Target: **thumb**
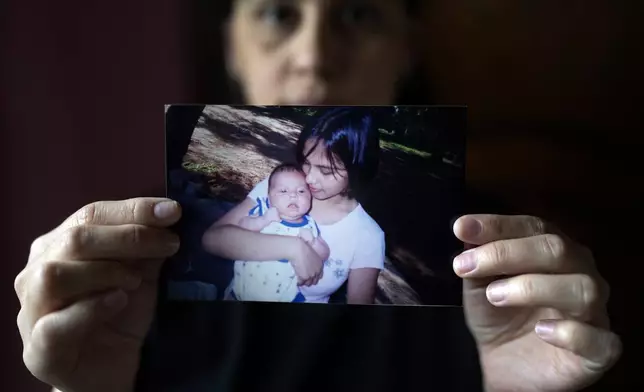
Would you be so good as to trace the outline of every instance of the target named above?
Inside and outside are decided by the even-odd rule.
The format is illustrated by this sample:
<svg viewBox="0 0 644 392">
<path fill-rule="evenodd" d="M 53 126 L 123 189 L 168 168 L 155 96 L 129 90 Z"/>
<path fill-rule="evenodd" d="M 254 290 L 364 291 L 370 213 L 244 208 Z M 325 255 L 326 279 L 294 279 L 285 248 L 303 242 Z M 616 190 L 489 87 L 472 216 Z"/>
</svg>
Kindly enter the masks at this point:
<svg viewBox="0 0 644 392">
<path fill-rule="evenodd" d="M 97 296 L 81 300 L 65 308 L 42 317 L 34 326 L 30 340 L 25 349 L 24 357 L 25 363 L 31 372 L 38 378 L 46 382 L 56 382 L 49 379 L 54 375 L 68 374 L 76 367 L 79 360 L 79 352 L 82 346 L 85 345 L 89 334 L 97 329 L 101 324 L 110 319 L 126 307 L 128 300 L 127 294 L 123 290 L 116 290 Z"/>
<path fill-rule="evenodd" d="M 589 374 L 600 374 L 611 368 L 618 360 L 622 353 L 622 344 L 619 336 L 608 330 L 592 326 L 588 324 L 573 320 L 541 320 L 535 327 L 536 334 L 543 340 L 552 345 L 569 351 L 580 357 L 581 363 Z"/>
</svg>

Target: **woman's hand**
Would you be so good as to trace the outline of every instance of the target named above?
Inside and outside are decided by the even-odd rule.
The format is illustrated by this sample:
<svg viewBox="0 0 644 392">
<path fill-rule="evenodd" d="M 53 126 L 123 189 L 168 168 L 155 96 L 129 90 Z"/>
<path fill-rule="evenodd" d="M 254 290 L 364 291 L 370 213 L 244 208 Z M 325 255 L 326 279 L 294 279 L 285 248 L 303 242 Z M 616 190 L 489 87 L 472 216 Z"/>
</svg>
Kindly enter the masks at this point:
<svg viewBox="0 0 644 392">
<path fill-rule="evenodd" d="M 311 245 L 315 237 L 314 238 L 313 234 L 310 229 L 300 229 L 299 235 L 299 239 L 300 238 L 308 244 Z"/>
<path fill-rule="evenodd" d="M 273 207 L 272 207 L 267 210 L 267 211 L 265 215 L 264 215 L 269 223 L 272 222 L 280 222 L 281 218 L 277 208 Z"/>
<path fill-rule="evenodd" d="M 318 254 L 312 247 L 299 237 L 292 237 L 293 239 L 297 239 L 297 245 L 292 255 L 289 259 L 290 262 L 293 267 L 298 278 L 298 285 L 305 286 L 313 286 L 322 278 L 324 262 Z"/>
<path fill-rule="evenodd" d="M 64 391 L 132 391 L 139 364 L 139 352 L 152 320 L 157 292 L 157 279 L 163 260 L 178 250 L 178 238 L 165 229 L 179 220 L 180 209 L 177 203 L 163 199 L 142 198 L 115 202 L 100 202 L 88 205 L 71 216 L 57 228 L 33 242 L 27 265 L 15 279 L 15 289 L 21 304 L 17 322 L 24 345 L 23 358 L 28 369 L 39 379 Z"/>
<path fill-rule="evenodd" d="M 479 246 L 460 255 L 454 260 L 454 268 L 458 275 L 464 278 L 464 306 L 468 325 L 478 344 L 486 388 L 490 391 L 562 391 L 577 390 L 594 382 L 617 361 L 621 353 L 620 338 L 610 331 L 606 307 L 608 296 L 608 285 L 597 272 L 592 255 L 589 250 L 572 241 L 537 218 L 525 216 L 472 215 L 458 219 L 454 226 L 455 235 L 467 244 Z"/>
</svg>

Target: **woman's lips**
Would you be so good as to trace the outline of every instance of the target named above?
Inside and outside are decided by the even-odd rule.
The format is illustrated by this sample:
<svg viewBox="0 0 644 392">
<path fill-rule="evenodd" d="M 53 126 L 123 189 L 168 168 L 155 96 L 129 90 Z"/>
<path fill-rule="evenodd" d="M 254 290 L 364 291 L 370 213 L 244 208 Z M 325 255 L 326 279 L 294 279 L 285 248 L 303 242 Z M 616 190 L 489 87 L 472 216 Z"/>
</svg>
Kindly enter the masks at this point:
<svg viewBox="0 0 644 392">
<path fill-rule="evenodd" d="M 314 193 L 319 192 L 319 189 L 318 189 L 314 187 L 309 187 L 309 190 Z"/>
<path fill-rule="evenodd" d="M 287 86 L 286 94 L 284 97 L 287 102 L 286 105 L 322 105 L 329 104 L 330 98 L 328 93 L 329 91 L 329 87 L 327 83 L 322 80 L 317 79 L 296 80 L 292 80 Z"/>
</svg>

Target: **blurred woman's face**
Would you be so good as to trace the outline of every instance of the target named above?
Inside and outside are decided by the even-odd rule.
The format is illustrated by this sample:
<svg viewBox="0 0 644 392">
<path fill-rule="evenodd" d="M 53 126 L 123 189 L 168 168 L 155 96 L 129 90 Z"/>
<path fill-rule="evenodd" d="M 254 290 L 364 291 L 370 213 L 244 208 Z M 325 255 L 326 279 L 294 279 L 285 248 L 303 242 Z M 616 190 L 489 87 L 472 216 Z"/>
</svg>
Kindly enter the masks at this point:
<svg viewBox="0 0 644 392">
<path fill-rule="evenodd" d="M 397 81 L 407 73 L 410 63 L 408 18 L 401 0 L 236 0 L 228 28 L 228 67 L 231 75 L 239 84 L 247 104 L 264 105 L 362 104 L 366 105 L 391 104 L 395 98 Z"/>
</svg>

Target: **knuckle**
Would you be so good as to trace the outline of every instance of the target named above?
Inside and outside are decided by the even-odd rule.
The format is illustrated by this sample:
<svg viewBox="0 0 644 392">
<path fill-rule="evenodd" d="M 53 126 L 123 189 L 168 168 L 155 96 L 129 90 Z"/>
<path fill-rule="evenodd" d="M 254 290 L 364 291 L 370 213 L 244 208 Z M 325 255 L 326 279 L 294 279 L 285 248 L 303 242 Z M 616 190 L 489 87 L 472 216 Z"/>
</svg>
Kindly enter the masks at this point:
<svg viewBox="0 0 644 392">
<path fill-rule="evenodd" d="M 583 310 L 587 310 L 595 306 L 599 303 L 600 299 L 599 289 L 596 281 L 587 275 L 580 275 L 576 282 L 572 286 L 574 292 L 576 297 L 580 299 Z"/>
<path fill-rule="evenodd" d="M 124 202 L 122 207 L 124 216 L 127 222 L 132 222 L 130 223 L 136 222 L 143 217 L 144 213 L 146 204 L 143 199 L 131 199 Z"/>
<path fill-rule="evenodd" d="M 568 246 L 565 240 L 561 236 L 554 234 L 544 234 L 543 237 L 543 244 L 546 252 L 555 260 L 560 260 L 566 257 L 568 253 Z"/>
<path fill-rule="evenodd" d="M 38 326 L 32 333 L 32 337 L 29 343 L 24 346 L 23 353 L 23 361 L 31 373 L 40 380 L 46 382 L 52 378 L 56 372 L 56 361 L 51 360 L 54 342 L 54 338 L 52 336 L 51 329 L 44 326 Z"/>
<path fill-rule="evenodd" d="M 66 252 L 72 255 L 77 255 L 86 247 L 90 240 L 90 230 L 88 230 L 86 226 L 72 226 L 64 231 L 62 235 L 61 242 L 63 247 Z"/>
<path fill-rule="evenodd" d="M 623 350 L 623 344 L 619 336 L 611 332 L 608 339 L 609 340 L 608 347 L 609 347 L 608 352 L 608 358 L 607 362 L 609 366 L 611 366 L 618 361 L 622 354 Z"/>
<path fill-rule="evenodd" d="M 43 355 L 39 352 L 35 352 L 32 344 L 26 343 L 24 347 L 22 355 L 23 361 L 28 370 L 32 373 L 33 376 L 42 381 L 46 381 L 47 377 L 47 372 L 40 359 Z"/>
<path fill-rule="evenodd" d="M 492 269 L 503 269 L 503 266 L 507 258 L 509 251 L 507 245 L 503 242 L 499 241 L 488 244 L 490 245 L 481 250 L 481 260 L 486 261 Z M 503 271 L 499 271 L 500 273 L 505 272 Z"/>
<path fill-rule="evenodd" d="M 547 223 L 542 219 L 538 217 L 532 216 L 527 216 L 526 218 L 528 227 L 530 231 L 536 235 L 542 235 L 547 233 Z"/>
<path fill-rule="evenodd" d="M 516 278 L 518 280 L 516 284 L 517 289 L 518 299 L 524 301 L 534 297 L 536 294 L 537 288 L 535 282 L 532 280 L 521 276 Z"/>
<path fill-rule="evenodd" d="M 26 277 L 26 270 L 21 270 L 23 271 L 19 272 L 14 280 L 14 290 L 18 297 L 21 299 Z"/>
<path fill-rule="evenodd" d="M 562 343 L 567 346 L 571 346 L 575 340 L 580 334 L 575 333 L 576 329 L 574 324 L 570 322 L 559 322 L 556 327 L 556 333 L 557 339 Z"/>
<path fill-rule="evenodd" d="M 44 262 L 37 267 L 34 277 L 34 285 L 48 297 L 55 296 L 58 287 L 63 273 L 61 263 L 57 262 Z"/>
<path fill-rule="evenodd" d="M 42 252 L 44 248 L 44 240 L 43 236 L 39 236 L 31 243 L 30 250 L 30 256 L 32 256 Z"/>
<path fill-rule="evenodd" d="M 90 203 L 79 209 L 76 215 L 75 223 L 80 226 L 92 224 L 96 220 L 98 208 L 98 203 Z"/>
<path fill-rule="evenodd" d="M 27 344 L 28 330 L 27 332 L 25 309 L 21 308 L 18 313 L 17 317 L 16 318 L 16 323 L 22 339 L 25 344 Z"/>
<path fill-rule="evenodd" d="M 591 345 L 593 345 L 599 348 L 594 350 L 595 354 L 592 359 L 586 359 L 586 366 L 592 370 L 598 372 L 603 372 L 609 369 L 618 361 L 622 354 L 622 343 L 620 338 L 616 334 L 609 332 L 605 332 L 600 335 L 599 341 L 587 339 L 579 344 L 584 345 L 589 349 Z"/>
<path fill-rule="evenodd" d="M 496 237 L 497 237 L 503 234 L 504 230 L 504 226 L 503 222 L 502 217 L 495 215 L 489 218 L 486 223 L 486 227 L 490 233 L 491 234 Z"/>
</svg>

